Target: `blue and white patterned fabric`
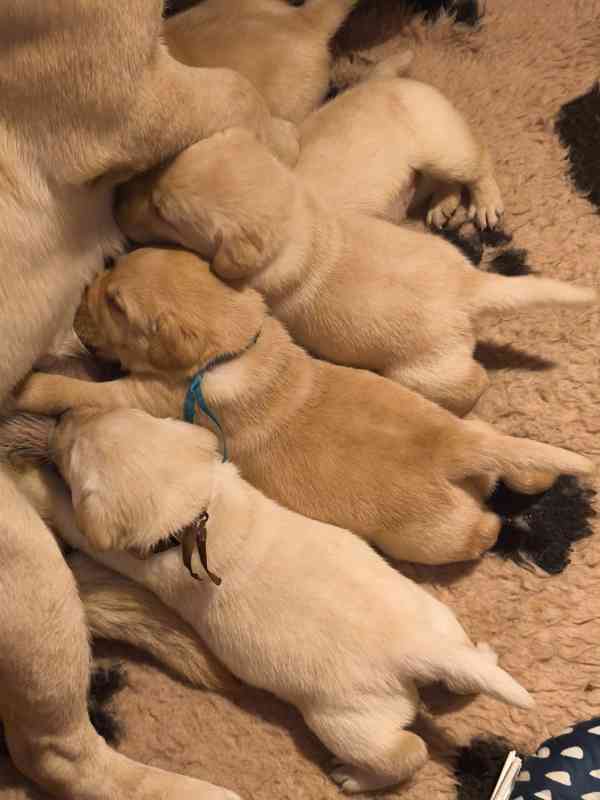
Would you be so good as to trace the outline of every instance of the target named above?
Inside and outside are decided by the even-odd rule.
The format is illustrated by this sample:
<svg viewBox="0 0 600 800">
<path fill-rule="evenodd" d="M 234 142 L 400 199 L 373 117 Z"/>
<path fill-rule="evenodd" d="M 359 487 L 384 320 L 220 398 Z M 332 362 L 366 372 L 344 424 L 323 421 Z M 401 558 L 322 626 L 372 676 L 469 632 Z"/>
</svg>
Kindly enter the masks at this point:
<svg viewBox="0 0 600 800">
<path fill-rule="evenodd" d="M 600 800 L 600 716 L 591 720 L 575 724 L 542 744 L 536 754 L 525 759 L 512 791 L 510 800 Z"/>
</svg>

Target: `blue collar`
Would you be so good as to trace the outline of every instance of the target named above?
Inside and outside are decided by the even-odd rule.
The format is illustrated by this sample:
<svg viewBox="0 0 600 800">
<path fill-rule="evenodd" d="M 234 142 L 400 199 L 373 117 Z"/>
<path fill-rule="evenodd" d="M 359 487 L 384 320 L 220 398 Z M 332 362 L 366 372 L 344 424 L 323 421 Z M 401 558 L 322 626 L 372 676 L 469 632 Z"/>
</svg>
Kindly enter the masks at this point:
<svg viewBox="0 0 600 800">
<path fill-rule="evenodd" d="M 189 423 L 194 423 L 197 408 L 211 420 L 218 429 L 222 444 L 223 456 L 223 462 L 228 462 L 228 455 L 225 437 L 221 426 L 216 416 L 212 413 L 207 404 L 202 391 L 202 384 L 207 373 L 219 365 L 233 360 L 243 354 L 256 344 L 261 332 L 260 329 L 243 350 L 236 353 L 224 353 L 214 358 L 194 375 L 188 387 L 183 408 L 183 419 Z"/>
</svg>

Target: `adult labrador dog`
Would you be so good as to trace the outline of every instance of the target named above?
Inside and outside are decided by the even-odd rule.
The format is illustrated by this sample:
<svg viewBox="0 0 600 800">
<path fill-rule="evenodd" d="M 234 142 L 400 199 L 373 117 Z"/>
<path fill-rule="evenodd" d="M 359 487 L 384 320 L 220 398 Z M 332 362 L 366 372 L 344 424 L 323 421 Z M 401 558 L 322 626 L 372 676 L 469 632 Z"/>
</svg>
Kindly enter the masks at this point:
<svg viewBox="0 0 600 800">
<path fill-rule="evenodd" d="M 120 181 L 173 155 L 203 137 L 237 123 L 252 129 L 275 151 L 290 163 L 297 155 L 297 141 L 292 125 L 272 118 L 263 100 L 247 80 L 228 70 L 195 70 L 176 62 L 159 42 L 163 0 L 23 0 L 0 5 L 0 232 L 0 410 L 9 411 L 11 390 L 48 351 L 55 350 L 70 327 L 84 287 L 102 267 L 104 258 L 120 249 L 121 237 L 112 216 L 113 190 Z M 223 798 L 232 794 L 203 782 L 145 767 L 112 751 L 91 727 L 86 708 L 90 655 L 84 615 L 73 578 L 50 531 L 16 487 L 9 466 L 0 464 L 0 564 L 0 684 L 0 713 L 12 759 L 21 772 L 56 796 L 81 800 Z"/>
</svg>

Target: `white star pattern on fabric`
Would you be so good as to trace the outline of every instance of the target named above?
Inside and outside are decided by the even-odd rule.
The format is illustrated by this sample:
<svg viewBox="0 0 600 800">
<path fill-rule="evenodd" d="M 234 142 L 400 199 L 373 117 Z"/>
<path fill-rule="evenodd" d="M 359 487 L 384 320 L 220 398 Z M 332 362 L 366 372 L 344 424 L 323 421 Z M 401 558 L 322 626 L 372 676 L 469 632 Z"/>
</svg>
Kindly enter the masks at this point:
<svg viewBox="0 0 600 800">
<path fill-rule="evenodd" d="M 582 747 L 574 746 L 576 747 L 571 747 L 561 751 L 561 755 L 567 757 L 577 759 L 584 759 L 584 753 Z"/>
<path fill-rule="evenodd" d="M 572 784 L 570 774 L 564 771 L 556 771 L 552 772 L 546 773 L 545 777 L 553 781 L 567 786 L 571 786 Z"/>
<path fill-rule="evenodd" d="M 519 766 L 520 771 L 510 790 L 510 800 L 600 800 L 600 714 L 595 717 L 572 725 L 565 729 L 559 734 L 540 743 L 536 752 L 525 758 Z M 489 800 L 508 800 L 504 797 L 493 797 Z"/>
</svg>

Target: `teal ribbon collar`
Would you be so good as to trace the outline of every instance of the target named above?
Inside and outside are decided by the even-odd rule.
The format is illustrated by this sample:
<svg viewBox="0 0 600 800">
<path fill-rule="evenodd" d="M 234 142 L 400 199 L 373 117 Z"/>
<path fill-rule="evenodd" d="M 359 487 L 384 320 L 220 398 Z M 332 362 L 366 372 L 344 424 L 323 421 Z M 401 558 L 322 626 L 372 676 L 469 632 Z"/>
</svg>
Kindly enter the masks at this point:
<svg viewBox="0 0 600 800">
<path fill-rule="evenodd" d="M 203 395 L 202 386 L 206 374 L 218 366 L 230 362 L 243 354 L 256 344 L 260 335 L 260 329 L 243 350 L 236 353 L 225 353 L 216 357 L 198 371 L 192 378 L 188 387 L 183 407 L 183 419 L 189 423 L 194 423 L 197 408 L 211 420 L 218 430 L 221 439 L 223 456 L 223 462 L 228 461 L 228 453 L 224 433 L 216 415 L 209 408 Z"/>
</svg>

